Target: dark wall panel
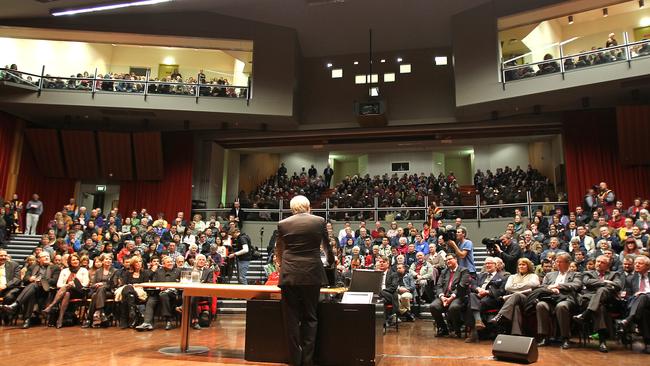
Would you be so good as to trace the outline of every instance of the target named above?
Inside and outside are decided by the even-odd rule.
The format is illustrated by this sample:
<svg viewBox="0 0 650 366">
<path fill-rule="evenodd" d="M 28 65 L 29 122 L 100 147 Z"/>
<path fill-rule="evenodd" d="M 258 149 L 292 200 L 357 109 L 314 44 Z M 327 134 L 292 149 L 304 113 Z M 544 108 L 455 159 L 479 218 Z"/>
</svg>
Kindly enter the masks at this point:
<svg viewBox="0 0 650 366">
<path fill-rule="evenodd" d="M 133 149 L 135 157 L 135 173 L 138 180 L 162 180 L 163 176 L 163 160 L 161 136 L 160 132 L 138 132 L 133 134 Z"/>
<path fill-rule="evenodd" d="M 101 177 L 113 180 L 133 180 L 133 175 L 132 153 L 131 138 L 131 133 L 126 133 L 98 132 L 99 149 L 101 166 Z"/>
<path fill-rule="evenodd" d="M 93 131 L 84 131 L 62 130 L 61 133 L 65 162 L 67 167 L 68 177 L 80 179 L 96 179 L 99 174 L 99 170 L 95 135 Z"/>
<path fill-rule="evenodd" d="M 26 129 L 25 132 L 26 139 L 33 156 L 36 165 L 42 176 L 46 177 L 59 178 L 66 177 L 57 130 L 51 129 Z"/>
<path fill-rule="evenodd" d="M 650 165 L 650 156 L 647 152 L 647 145 L 650 140 L 650 106 L 622 106 L 617 108 L 617 128 L 619 155 L 622 164 L 627 165 Z"/>
</svg>

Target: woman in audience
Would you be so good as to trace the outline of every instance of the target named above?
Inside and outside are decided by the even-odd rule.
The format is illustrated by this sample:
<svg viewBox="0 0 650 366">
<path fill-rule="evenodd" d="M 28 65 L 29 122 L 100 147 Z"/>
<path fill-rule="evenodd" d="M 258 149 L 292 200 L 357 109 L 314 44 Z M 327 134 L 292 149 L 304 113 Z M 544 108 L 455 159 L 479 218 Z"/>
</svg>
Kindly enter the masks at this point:
<svg viewBox="0 0 650 366">
<path fill-rule="evenodd" d="M 196 238 L 194 233 L 193 232 L 193 226 L 194 226 L 193 222 L 191 223 L 190 223 L 188 227 L 183 234 L 181 238 L 181 241 L 187 249 L 191 245 L 196 243 Z"/>
<path fill-rule="evenodd" d="M 103 263 L 102 264 L 101 253 L 99 256 L 95 258 L 92 264 L 88 270 L 90 282 L 92 283 L 94 276 L 98 269 L 102 267 Z M 83 264 L 83 256 L 81 260 Z"/>
<path fill-rule="evenodd" d="M 68 256 L 67 262 L 68 266 L 62 270 L 59 276 L 57 284 L 58 290 L 53 301 L 42 311 L 48 315 L 52 312 L 54 306 L 60 303 L 58 319 L 56 323 L 56 328 L 61 328 L 63 324 L 63 317 L 72 298 L 81 298 L 85 295 L 84 288 L 88 286 L 89 282 L 88 272 L 86 268 L 82 267 L 79 256 L 75 253 Z"/>
<path fill-rule="evenodd" d="M 648 219 L 648 210 L 642 208 L 639 212 L 639 218 L 635 223 L 635 225 L 641 229 L 641 233 L 644 234 L 650 234 L 649 227 L 650 229 L 650 223 Z"/>
<path fill-rule="evenodd" d="M 100 265 L 91 278 L 91 301 L 88 310 L 88 319 L 83 323 L 82 327 L 86 328 L 91 325 L 91 318 L 93 327 L 98 327 L 107 320 L 104 310 L 106 299 L 113 296 L 113 290 L 116 288 L 117 282 L 116 270 L 113 266 L 112 255 L 108 254 L 101 254 L 94 262 Z"/>
<path fill-rule="evenodd" d="M 634 255 L 636 256 L 641 254 L 641 251 L 637 244 L 636 240 L 633 238 L 630 238 L 626 239 L 623 251 L 619 254 L 620 258 L 620 261 L 623 262 L 625 257 L 628 255 Z"/>
<path fill-rule="evenodd" d="M 20 278 L 23 279 L 28 269 L 33 266 L 36 262 L 36 258 L 34 255 L 30 255 L 26 257 L 23 267 L 20 270 Z"/>
<path fill-rule="evenodd" d="M 533 262 L 526 258 L 520 258 L 517 262 L 517 274 L 509 276 L 505 286 L 507 294 L 503 297 L 505 302 L 496 316 L 490 322 L 494 324 L 507 323 L 511 324 L 511 334 L 518 335 L 522 335 L 523 333 L 521 328 L 523 311 L 523 306 L 529 293 L 540 285 L 539 277 L 535 274 Z"/>
<path fill-rule="evenodd" d="M 206 227 L 205 221 L 204 223 L 202 220 L 202 216 L 199 214 L 195 214 L 193 217 L 194 227 L 198 232 L 202 232 L 205 231 Z"/>
<path fill-rule="evenodd" d="M 131 229 L 132 223 L 131 219 L 130 217 L 126 217 L 122 224 L 122 227 L 120 228 L 122 235 L 125 235 L 129 233 Z"/>
<path fill-rule="evenodd" d="M 141 258 L 133 255 L 125 264 L 125 268 L 119 282 L 121 287 L 116 290 L 116 301 L 120 302 L 120 328 L 125 329 L 129 327 L 134 328 L 137 324 L 138 318 L 140 318 L 137 304 L 146 301 L 147 296 L 143 289 L 132 286 L 139 283 L 148 282 L 150 275 L 148 270 L 144 269 Z"/>
</svg>

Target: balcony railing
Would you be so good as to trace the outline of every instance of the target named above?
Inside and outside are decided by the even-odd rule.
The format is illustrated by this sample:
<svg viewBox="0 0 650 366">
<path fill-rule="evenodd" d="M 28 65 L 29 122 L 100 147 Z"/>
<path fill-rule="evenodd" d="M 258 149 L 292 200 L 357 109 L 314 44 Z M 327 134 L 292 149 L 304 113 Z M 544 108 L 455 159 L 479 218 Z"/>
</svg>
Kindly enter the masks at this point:
<svg viewBox="0 0 650 366">
<path fill-rule="evenodd" d="M 247 86 L 200 82 L 202 75 L 197 75 L 196 82 L 179 82 L 171 80 L 160 80 L 152 79 L 149 72 L 144 76 L 139 76 L 137 80 L 130 77 L 118 79 L 99 77 L 96 69 L 94 75 L 79 77 L 64 77 L 52 76 L 45 73 L 44 65 L 40 75 L 6 68 L 0 68 L 0 81 L 16 84 L 38 92 L 39 96 L 44 91 L 52 92 L 63 91 L 70 92 L 89 93 L 93 99 L 96 94 L 126 94 L 142 96 L 145 100 L 150 95 L 166 95 L 195 98 L 198 104 L 200 98 L 229 98 L 244 99 L 249 103 L 252 96 L 252 81 L 249 76 Z"/>
<path fill-rule="evenodd" d="M 632 68 L 632 61 L 650 56 L 650 40 L 644 40 L 636 42 L 628 42 L 628 34 L 624 33 L 624 44 L 567 55 L 564 54 L 563 43 L 557 44 L 560 57 L 552 58 L 541 61 L 519 65 L 514 65 L 514 59 L 502 61 L 501 66 L 501 78 L 504 90 L 507 83 L 530 78 L 546 75 L 561 74 L 564 80 L 566 73 L 573 72 L 588 68 L 614 63 L 627 62 L 629 67 Z M 536 67 L 537 71 L 533 69 Z"/>
<path fill-rule="evenodd" d="M 524 202 L 501 204 L 487 204 L 481 203 L 481 197 L 476 194 L 474 205 L 456 206 L 438 206 L 443 209 L 443 220 L 452 220 L 458 217 L 464 219 L 481 221 L 505 217 L 512 218 L 516 209 L 520 209 L 524 217 L 532 217 L 537 210 L 543 210 L 545 217 L 553 213 L 556 208 L 562 208 L 564 213 L 568 213 L 568 203 L 560 201 L 556 202 L 534 202 L 530 193 L 526 191 L 526 198 Z M 429 205 L 426 196 L 423 206 L 403 207 L 380 207 L 378 197 L 374 201 L 373 207 L 355 208 L 331 208 L 329 199 L 324 200 L 324 208 L 311 209 L 313 214 L 323 217 L 327 220 L 340 221 L 344 220 L 357 221 L 363 220 L 382 221 L 425 221 L 428 217 L 427 213 Z M 250 208 L 244 209 L 249 221 L 277 221 L 290 216 L 289 201 L 279 200 L 277 208 L 267 209 L 258 209 Z M 230 208 L 203 208 L 191 210 L 194 213 L 201 213 L 204 219 L 208 219 L 212 214 L 227 221 Z"/>
</svg>

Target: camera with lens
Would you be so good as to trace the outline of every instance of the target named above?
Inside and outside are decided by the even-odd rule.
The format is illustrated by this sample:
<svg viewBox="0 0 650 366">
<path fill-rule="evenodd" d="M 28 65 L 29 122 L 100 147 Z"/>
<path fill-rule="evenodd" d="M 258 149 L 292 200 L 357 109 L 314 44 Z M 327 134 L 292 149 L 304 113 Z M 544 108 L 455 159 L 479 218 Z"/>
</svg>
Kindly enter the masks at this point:
<svg viewBox="0 0 650 366">
<path fill-rule="evenodd" d="M 457 229 L 450 226 L 446 226 L 448 227 L 439 227 L 438 230 L 438 235 L 442 236 L 445 243 L 449 241 L 456 241 L 456 235 Z"/>
<path fill-rule="evenodd" d="M 482 244 L 486 246 L 488 252 L 492 253 L 493 251 L 494 253 L 495 246 L 500 244 L 501 240 L 497 237 L 492 237 L 494 238 L 483 238 L 482 240 Z"/>
</svg>

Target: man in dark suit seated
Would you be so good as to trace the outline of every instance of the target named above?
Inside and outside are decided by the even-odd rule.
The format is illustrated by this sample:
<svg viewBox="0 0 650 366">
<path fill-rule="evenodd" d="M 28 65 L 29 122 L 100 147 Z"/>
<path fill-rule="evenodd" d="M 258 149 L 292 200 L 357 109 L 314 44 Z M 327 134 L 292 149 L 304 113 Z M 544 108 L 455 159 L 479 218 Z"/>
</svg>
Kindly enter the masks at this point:
<svg viewBox="0 0 650 366">
<path fill-rule="evenodd" d="M 573 317 L 574 320 L 580 324 L 589 323 L 593 324 L 594 329 L 598 331 L 600 344 L 599 351 L 604 353 L 608 352 L 606 344 L 606 340 L 608 335 L 606 316 L 607 311 L 606 306 L 614 302 L 618 294 L 624 288 L 624 282 L 620 272 L 610 271 L 610 259 L 604 255 L 596 257 L 596 269 L 591 271 L 584 272 L 582 280 L 584 288 L 581 298 L 582 303 L 587 305 L 586 310 L 582 313 Z"/>
<path fill-rule="evenodd" d="M 310 214 L 310 202 L 305 196 L 297 195 L 290 202 L 290 207 L 293 215 L 283 220 L 278 223 L 278 233 L 275 251 L 276 259 L 281 265 L 280 270 L 279 286 L 282 291 L 282 310 L 287 338 L 290 364 L 296 366 L 300 365 L 309 366 L 314 364 L 315 343 L 318 323 L 317 308 L 321 286 L 328 283 L 327 278 L 321 257 L 321 244 L 329 266 L 335 264 L 335 259 L 328 237 L 325 220 L 321 217 Z"/>
<path fill-rule="evenodd" d="M 24 288 L 13 303 L 9 305 L 3 305 L 2 309 L 10 313 L 17 311 L 19 307 L 23 306 L 24 317 L 25 321 L 22 328 L 29 328 L 34 307 L 38 303 L 39 309 L 44 306 L 49 294 L 50 289 L 55 289 L 61 268 L 58 266 L 50 263 L 50 255 L 46 252 L 42 252 L 38 258 L 38 262 L 32 266 L 27 270 L 23 279 Z"/>
<path fill-rule="evenodd" d="M 143 323 L 135 328 L 137 331 L 149 331 L 153 330 L 154 311 L 159 303 L 161 307 L 160 315 L 166 320 L 165 330 L 169 330 L 173 328 L 171 320 L 175 306 L 176 301 L 180 296 L 177 289 L 172 288 L 161 290 L 154 290 L 150 292 L 146 303 Z M 169 255 L 162 258 L 162 266 L 153 275 L 152 282 L 179 282 L 180 278 L 180 268 L 174 268 L 174 261 Z"/>
<path fill-rule="evenodd" d="M 382 299 L 384 303 L 384 307 L 386 322 L 387 325 L 391 325 L 398 321 L 397 319 L 397 315 L 399 307 L 399 297 L 397 291 L 399 284 L 399 275 L 390 268 L 390 261 L 388 257 L 382 256 L 378 261 L 378 269 L 383 272 L 382 283 L 382 290 L 379 295 Z M 392 304 L 392 309 L 387 308 L 387 304 Z"/>
<path fill-rule="evenodd" d="M 571 311 L 577 307 L 577 294 L 582 288 L 581 274 L 568 271 L 571 258 L 568 253 L 559 253 L 556 258 L 557 271 L 550 272 L 544 276 L 541 286 L 530 294 L 527 299 L 538 299 L 535 306 L 537 321 L 537 330 L 541 340 L 538 344 L 539 347 L 549 345 L 548 337 L 552 335 L 551 330 L 555 328 L 550 326 L 557 320 L 563 342 L 561 347 L 565 349 L 569 348 Z"/>
<path fill-rule="evenodd" d="M 19 265 L 15 262 L 7 260 L 7 251 L 0 248 L 0 295 L 4 300 L 4 304 L 13 303 L 20 290 L 20 284 L 21 282 Z"/>
<path fill-rule="evenodd" d="M 470 281 L 467 311 L 465 319 L 467 325 L 471 330 L 470 337 L 466 339 L 466 343 L 478 342 L 478 331 L 484 329 L 485 325 L 481 318 L 481 312 L 486 310 L 497 309 L 501 306 L 503 302 L 502 297 L 505 293 L 506 276 L 498 271 L 496 262 L 493 257 L 487 257 L 484 262 L 484 272 L 479 273 L 477 279 Z"/>
<path fill-rule="evenodd" d="M 195 266 L 196 270 L 200 272 L 200 283 L 214 283 L 214 272 L 211 268 L 207 266 L 207 261 L 206 256 L 202 254 L 198 254 L 195 260 L 196 264 Z M 191 307 L 192 327 L 197 330 L 201 329 L 201 327 L 198 320 L 200 315 L 198 310 L 198 306 L 200 302 L 207 302 L 211 304 L 212 298 L 208 297 L 192 297 L 191 302 Z M 216 266 L 217 270 L 220 267 Z"/>
<path fill-rule="evenodd" d="M 637 324 L 644 341 L 645 346 L 642 352 L 650 355 L 650 258 L 643 256 L 638 256 L 634 262 L 634 275 L 628 277 L 626 285 L 626 293 L 628 297 L 628 304 L 629 312 L 627 317 L 619 322 L 619 327 L 623 330 L 629 330 L 633 324 Z"/>
<path fill-rule="evenodd" d="M 470 276 L 467 269 L 459 266 L 456 258 L 454 254 L 448 253 L 445 258 L 447 268 L 443 271 L 436 288 L 436 298 L 430 306 L 430 311 L 436 323 L 438 329 L 437 336 L 439 337 L 449 335 L 449 330 L 443 319 L 443 313 L 447 312 L 447 318 L 450 326 L 457 336 L 460 336 L 460 328 L 462 324 L 462 312 L 467 302 L 467 292 L 470 280 Z"/>
</svg>

